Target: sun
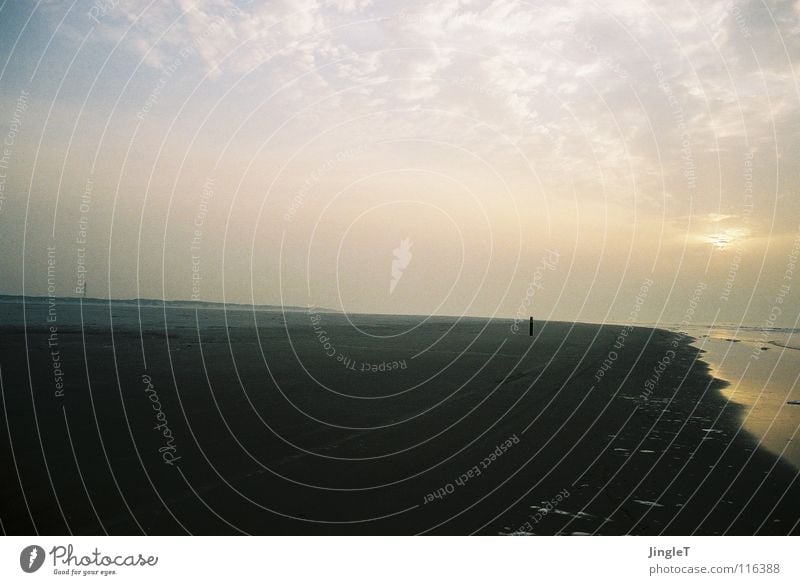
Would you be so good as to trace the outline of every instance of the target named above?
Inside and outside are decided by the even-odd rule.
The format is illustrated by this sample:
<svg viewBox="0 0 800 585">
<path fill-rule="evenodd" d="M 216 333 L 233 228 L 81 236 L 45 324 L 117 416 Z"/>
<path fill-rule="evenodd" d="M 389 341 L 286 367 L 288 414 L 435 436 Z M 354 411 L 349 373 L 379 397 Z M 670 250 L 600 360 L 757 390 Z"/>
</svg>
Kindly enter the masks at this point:
<svg viewBox="0 0 800 585">
<path fill-rule="evenodd" d="M 748 236 L 749 232 L 748 230 L 740 228 L 731 228 L 723 231 L 708 235 L 704 237 L 704 241 L 711 244 L 715 250 L 724 250 L 736 243 L 740 242 Z"/>
</svg>

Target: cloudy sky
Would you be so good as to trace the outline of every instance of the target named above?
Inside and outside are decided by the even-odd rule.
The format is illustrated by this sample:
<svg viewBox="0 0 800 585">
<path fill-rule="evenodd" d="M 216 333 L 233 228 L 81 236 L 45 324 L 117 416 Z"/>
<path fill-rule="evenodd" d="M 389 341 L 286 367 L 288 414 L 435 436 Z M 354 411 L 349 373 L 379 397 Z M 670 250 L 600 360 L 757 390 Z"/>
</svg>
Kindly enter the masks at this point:
<svg viewBox="0 0 800 585">
<path fill-rule="evenodd" d="M 90 297 L 191 299 L 268 304 L 319 305 L 355 312 L 515 316 L 588 321 L 627 321 L 639 302 L 641 322 L 678 322 L 697 304 L 692 321 L 794 326 L 800 294 L 800 268 L 793 272 L 800 234 L 800 90 L 795 62 L 800 56 L 800 1 L 476 1 L 398 2 L 359 0 L 248 2 L 231 0 L 26 2 L 5 0 L 0 11 L 0 259 L 0 293 L 42 295 L 50 293 L 79 297 L 85 279 Z"/>
</svg>

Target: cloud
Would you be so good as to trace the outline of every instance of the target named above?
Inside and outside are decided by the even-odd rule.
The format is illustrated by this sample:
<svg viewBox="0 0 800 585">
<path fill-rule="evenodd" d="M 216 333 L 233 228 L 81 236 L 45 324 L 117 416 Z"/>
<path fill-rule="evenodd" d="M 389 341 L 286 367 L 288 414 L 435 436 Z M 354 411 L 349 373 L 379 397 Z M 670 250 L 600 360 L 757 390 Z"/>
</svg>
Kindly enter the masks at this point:
<svg viewBox="0 0 800 585">
<path fill-rule="evenodd" d="M 224 0 L 183 0 L 174 2 L 123 2 L 104 14 L 96 30 L 108 40 L 120 40 L 152 68 L 165 68 L 185 46 L 196 47 L 198 75 L 210 74 L 219 84 L 231 84 L 248 75 L 247 84 L 265 95 L 279 90 L 287 107 L 303 108 L 320 99 L 331 120 L 374 114 L 384 137 L 408 136 L 416 123 L 418 135 L 452 137 L 486 154 L 517 156 L 517 150 L 546 169 L 552 182 L 577 180 L 601 188 L 600 195 L 649 205 L 652 211 L 680 217 L 690 208 L 703 212 L 737 213 L 740 201 L 718 196 L 740 184 L 744 152 L 778 153 L 782 164 L 798 165 L 798 83 L 792 65 L 800 54 L 798 1 L 778 1 L 765 5 L 754 0 L 729 0 L 677 5 L 667 0 L 644 3 L 615 0 L 596 5 L 573 0 L 532 4 L 510 0 L 381 3 L 359 0 L 281 0 L 265 3 Z M 402 109 L 439 112 L 415 119 L 380 112 Z M 464 126 L 492 128 L 494 139 L 475 132 L 471 141 Z"/>
</svg>

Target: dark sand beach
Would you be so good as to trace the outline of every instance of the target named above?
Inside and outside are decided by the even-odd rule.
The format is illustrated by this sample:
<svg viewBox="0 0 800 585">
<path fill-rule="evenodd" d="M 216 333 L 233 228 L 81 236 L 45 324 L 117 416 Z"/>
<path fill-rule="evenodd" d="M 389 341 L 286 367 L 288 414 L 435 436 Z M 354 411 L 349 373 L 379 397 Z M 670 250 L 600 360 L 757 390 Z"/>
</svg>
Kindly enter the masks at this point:
<svg viewBox="0 0 800 585">
<path fill-rule="evenodd" d="M 288 311 L 205 305 L 58 300 L 52 312 L 46 300 L 6 298 L 0 305 L 0 363 L 2 382 L 0 519 L 5 534 L 514 534 L 788 534 L 798 532 L 800 485 L 797 469 L 741 427 L 745 407 L 724 397 L 726 382 L 714 378 L 691 337 L 659 329 L 635 328 L 619 343 L 620 326 L 536 321 L 534 338 L 527 335 L 527 322 L 514 334 L 509 320 L 368 316 L 299 309 Z"/>
</svg>

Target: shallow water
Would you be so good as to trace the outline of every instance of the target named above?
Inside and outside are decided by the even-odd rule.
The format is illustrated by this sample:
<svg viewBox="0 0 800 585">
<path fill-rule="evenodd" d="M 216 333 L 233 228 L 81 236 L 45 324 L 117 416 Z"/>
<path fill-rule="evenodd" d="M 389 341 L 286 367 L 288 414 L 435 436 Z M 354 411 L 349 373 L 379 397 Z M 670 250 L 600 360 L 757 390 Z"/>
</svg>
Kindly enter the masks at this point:
<svg viewBox="0 0 800 585">
<path fill-rule="evenodd" d="M 800 405 L 788 403 L 800 399 L 800 330 L 778 328 L 726 327 L 697 326 L 684 329 L 697 340 L 693 345 L 704 351 L 702 359 L 711 366 L 714 377 L 727 381 L 729 385 L 721 393 L 731 401 L 745 407 L 741 428 L 754 435 L 765 449 L 777 454 L 800 470 Z"/>
</svg>

